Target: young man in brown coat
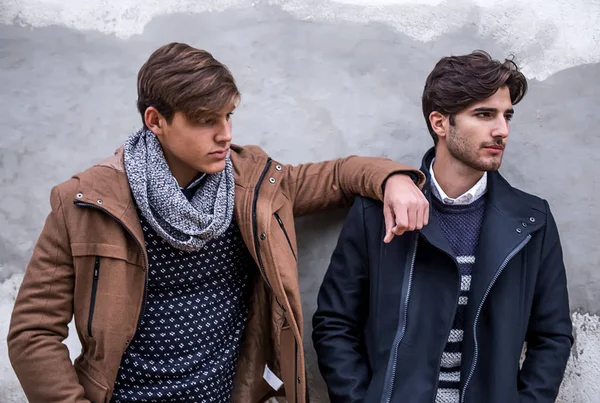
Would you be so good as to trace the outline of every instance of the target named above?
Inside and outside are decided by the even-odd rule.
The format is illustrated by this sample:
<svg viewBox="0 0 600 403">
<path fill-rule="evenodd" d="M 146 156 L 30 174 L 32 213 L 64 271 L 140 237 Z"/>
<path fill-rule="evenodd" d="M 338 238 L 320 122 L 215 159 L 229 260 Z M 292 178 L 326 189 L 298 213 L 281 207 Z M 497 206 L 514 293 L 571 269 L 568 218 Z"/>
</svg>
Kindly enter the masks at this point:
<svg viewBox="0 0 600 403">
<path fill-rule="evenodd" d="M 207 52 L 174 42 L 155 51 L 138 73 L 138 107 L 145 126 L 129 137 L 115 155 L 51 189 L 51 211 L 36 245 L 15 304 L 8 337 L 10 360 L 30 402 L 134 402 L 151 401 L 192 402 L 207 401 L 257 403 L 279 393 L 292 403 L 307 401 L 302 336 L 303 322 L 298 283 L 294 217 L 329 208 L 348 206 L 356 194 L 384 201 L 387 230 L 384 243 L 407 230 L 421 229 L 428 221 L 428 204 L 418 187 L 425 181 L 421 172 L 386 159 L 353 157 L 325 162 L 291 166 L 273 160 L 257 146 L 242 147 L 231 144 L 231 117 L 240 95 L 230 71 Z M 83 350 L 73 365 L 64 342 L 73 316 Z"/>
</svg>

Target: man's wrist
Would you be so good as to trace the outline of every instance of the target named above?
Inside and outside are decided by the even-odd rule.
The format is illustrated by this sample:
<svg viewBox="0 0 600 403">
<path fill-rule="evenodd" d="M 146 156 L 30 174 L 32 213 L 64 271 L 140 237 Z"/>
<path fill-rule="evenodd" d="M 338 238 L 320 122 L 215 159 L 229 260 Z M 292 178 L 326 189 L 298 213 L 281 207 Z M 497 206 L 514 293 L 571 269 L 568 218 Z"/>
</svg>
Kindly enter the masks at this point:
<svg viewBox="0 0 600 403">
<path fill-rule="evenodd" d="M 385 193 L 385 187 L 388 180 L 389 179 L 395 175 L 405 175 L 409 177 L 413 182 L 415 185 L 419 185 L 420 178 L 418 174 L 412 171 L 398 171 L 391 173 L 384 181 L 382 185 L 382 189 Z"/>
</svg>

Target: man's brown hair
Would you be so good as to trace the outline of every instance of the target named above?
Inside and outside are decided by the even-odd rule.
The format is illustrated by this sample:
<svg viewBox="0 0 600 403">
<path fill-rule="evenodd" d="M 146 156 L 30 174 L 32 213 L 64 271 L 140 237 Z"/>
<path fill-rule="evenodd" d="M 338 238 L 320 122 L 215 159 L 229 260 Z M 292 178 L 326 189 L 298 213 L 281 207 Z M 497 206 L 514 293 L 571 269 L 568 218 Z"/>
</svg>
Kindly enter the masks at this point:
<svg viewBox="0 0 600 403">
<path fill-rule="evenodd" d="M 437 111 L 450 118 L 450 124 L 454 126 L 456 114 L 478 101 L 486 99 L 494 94 L 501 88 L 505 86 L 509 89 L 512 104 L 515 105 L 521 101 L 526 94 L 528 86 L 526 78 L 520 71 L 516 63 L 510 59 L 506 59 L 502 62 L 495 60 L 485 51 L 478 50 L 466 55 L 441 58 L 427 78 L 422 97 L 422 109 L 429 131 L 436 145 L 438 141 L 438 137 L 431 126 L 429 116 L 432 112 Z"/>
<path fill-rule="evenodd" d="M 240 94 L 232 74 L 226 66 L 218 61 L 207 51 L 195 48 L 183 43 L 170 43 L 159 48 L 153 53 L 139 71 L 137 84 L 138 94 L 137 106 L 145 127 L 144 114 L 147 108 L 151 106 L 156 108 L 170 124 L 175 113 L 180 111 L 190 122 L 195 123 L 215 115 L 229 105 L 239 102 Z"/>
</svg>

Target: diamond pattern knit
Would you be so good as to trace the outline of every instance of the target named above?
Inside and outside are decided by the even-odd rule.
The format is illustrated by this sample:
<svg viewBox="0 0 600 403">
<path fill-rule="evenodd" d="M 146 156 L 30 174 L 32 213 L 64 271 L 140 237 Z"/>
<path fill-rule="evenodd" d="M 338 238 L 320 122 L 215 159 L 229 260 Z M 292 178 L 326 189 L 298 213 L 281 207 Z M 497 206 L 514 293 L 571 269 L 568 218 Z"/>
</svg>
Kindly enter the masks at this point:
<svg viewBox="0 0 600 403">
<path fill-rule="evenodd" d="M 175 248 L 159 236 L 140 214 L 149 260 L 149 277 L 145 310 L 136 335 L 123 356 L 112 399 L 113 402 L 225 402 L 230 400 L 238 352 L 248 313 L 249 288 L 251 283 L 252 259 L 243 241 L 235 219 L 224 234 L 210 241 L 198 252 L 187 252 Z"/>
</svg>

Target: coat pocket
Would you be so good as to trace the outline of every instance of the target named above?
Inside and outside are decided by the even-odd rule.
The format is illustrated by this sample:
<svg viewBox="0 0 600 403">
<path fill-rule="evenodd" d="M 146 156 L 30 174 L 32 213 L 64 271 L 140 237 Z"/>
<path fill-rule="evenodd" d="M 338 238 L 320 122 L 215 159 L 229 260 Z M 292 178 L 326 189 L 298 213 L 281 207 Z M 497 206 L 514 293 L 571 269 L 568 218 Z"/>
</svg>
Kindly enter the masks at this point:
<svg viewBox="0 0 600 403">
<path fill-rule="evenodd" d="M 276 213 L 275 211 L 274 216 L 280 227 L 286 239 L 290 249 L 293 255 L 295 260 L 297 261 L 297 256 L 292 245 L 291 239 L 290 238 L 286 229 L 283 221 L 277 212 Z"/>
<path fill-rule="evenodd" d="M 141 305 L 145 281 L 145 271 L 137 264 L 139 255 L 131 255 L 125 246 L 119 247 L 112 245 L 72 243 L 72 253 L 75 272 L 75 283 L 73 305 L 76 326 L 79 333 L 87 339 L 99 341 L 108 335 L 106 334 L 131 333 L 136 322 L 136 313 Z"/>
<path fill-rule="evenodd" d="M 91 288 L 91 295 L 89 311 L 88 320 L 88 336 L 92 338 L 92 328 L 96 297 L 100 267 L 100 257 L 96 255 L 94 262 L 93 276 Z"/>
<path fill-rule="evenodd" d="M 84 397 L 89 400 L 93 403 L 106 403 L 107 397 L 108 388 L 104 386 L 93 378 L 89 373 L 80 366 L 75 366 L 76 371 L 80 385 L 84 388 Z"/>
</svg>

